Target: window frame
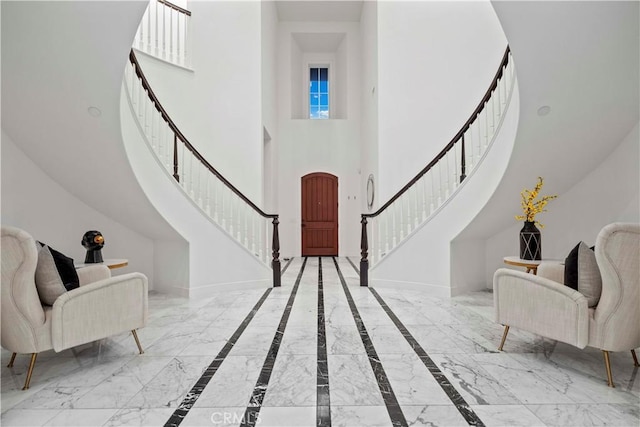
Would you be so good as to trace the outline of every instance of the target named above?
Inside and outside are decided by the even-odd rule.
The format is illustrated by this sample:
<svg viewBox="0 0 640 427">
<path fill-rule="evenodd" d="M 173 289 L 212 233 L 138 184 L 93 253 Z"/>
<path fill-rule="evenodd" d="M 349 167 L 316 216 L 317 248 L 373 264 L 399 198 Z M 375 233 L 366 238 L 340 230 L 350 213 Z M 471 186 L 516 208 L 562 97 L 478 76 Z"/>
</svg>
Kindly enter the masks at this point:
<svg viewBox="0 0 640 427">
<path fill-rule="evenodd" d="M 304 107 L 304 117 L 309 120 L 327 120 L 332 119 L 334 115 L 332 105 L 335 101 L 335 97 L 334 93 L 335 89 L 335 81 L 333 61 L 307 61 L 304 70 L 304 77 L 303 81 L 304 87 L 303 95 L 305 96 Z M 327 68 L 328 72 L 328 118 L 310 118 L 310 70 L 313 68 Z"/>
</svg>

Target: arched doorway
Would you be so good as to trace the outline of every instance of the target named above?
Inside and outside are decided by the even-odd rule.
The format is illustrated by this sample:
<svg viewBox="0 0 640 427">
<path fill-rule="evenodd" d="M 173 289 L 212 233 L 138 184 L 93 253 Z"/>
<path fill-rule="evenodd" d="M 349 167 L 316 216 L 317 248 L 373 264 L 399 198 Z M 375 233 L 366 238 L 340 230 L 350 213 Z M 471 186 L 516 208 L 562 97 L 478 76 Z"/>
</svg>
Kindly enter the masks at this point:
<svg viewBox="0 0 640 427">
<path fill-rule="evenodd" d="M 338 177 L 330 174 L 317 172 L 306 175 L 301 178 L 301 198 L 302 202 L 301 213 L 302 256 L 338 256 Z"/>
</svg>

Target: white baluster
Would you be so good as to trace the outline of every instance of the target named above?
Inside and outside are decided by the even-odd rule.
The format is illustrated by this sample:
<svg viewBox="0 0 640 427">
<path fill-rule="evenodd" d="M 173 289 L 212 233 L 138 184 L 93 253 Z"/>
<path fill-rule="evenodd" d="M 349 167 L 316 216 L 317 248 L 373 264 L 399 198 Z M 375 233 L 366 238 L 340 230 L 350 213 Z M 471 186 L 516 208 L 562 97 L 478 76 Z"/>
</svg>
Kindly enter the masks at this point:
<svg viewBox="0 0 640 427">
<path fill-rule="evenodd" d="M 167 33 L 166 28 L 166 6 L 163 5 L 162 10 L 162 52 L 161 57 L 166 60 L 167 55 L 166 34 Z"/>
<path fill-rule="evenodd" d="M 397 201 L 393 203 L 388 207 L 392 210 L 392 237 L 391 248 L 395 247 L 397 243 L 397 226 L 396 224 L 397 220 L 397 216 L 396 212 L 397 208 Z"/>
<path fill-rule="evenodd" d="M 425 174 L 421 177 L 420 182 L 420 189 L 421 187 L 420 193 L 422 197 L 421 202 L 422 200 L 421 214 L 422 214 L 421 218 L 421 222 L 425 221 L 428 215 L 427 214 L 427 197 L 426 190 L 427 192 L 426 183 L 426 174 Z"/>
<path fill-rule="evenodd" d="M 170 39 L 169 52 L 170 54 L 169 59 L 170 61 L 175 62 L 174 55 L 174 38 L 173 27 L 174 13 L 175 13 L 174 9 L 169 8 L 169 12 L 170 16 L 169 27 L 169 41 Z"/>
<path fill-rule="evenodd" d="M 146 21 L 146 39 L 144 49 L 144 51 L 148 52 L 149 50 L 149 46 L 151 46 L 151 4 L 149 4 L 145 12 L 145 15 L 142 22 Z"/>
<path fill-rule="evenodd" d="M 409 235 L 413 229 L 413 220 L 412 205 L 413 207 L 412 198 L 412 190 L 411 188 L 405 192 L 406 206 L 406 223 L 407 235 Z"/>
<path fill-rule="evenodd" d="M 503 85 L 504 81 L 504 73 L 503 75 L 498 82 L 497 88 L 498 96 L 498 116 L 501 117 L 503 112 L 502 107 L 503 109 L 504 103 L 503 104 L 504 91 Z"/>
<path fill-rule="evenodd" d="M 501 80 L 503 85 L 503 103 L 506 108 L 507 100 L 508 102 L 509 89 L 510 87 L 508 83 L 510 81 L 509 72 L 510 66 L 509 63 L 503 72 L 503 75 Z"/>
<path fill-rule="evenodd" d="M 429 176 L 431 185 L 430 204 L 430 214 L 434 212 L 435 210 L 435 184 L 434 179 L 435 173 L 433 167 L 429 172 Z"/>
<path fill-rule="evenodd" d="M 377 251 L 377 257 L 376 262 L 379 262 L 383 256 L 385 243 L 385 236 L 386 229 L 384 213 L 377 217 L 378 232 Z"/>
<path fill-rule="evenodd" d="M 413 199 L 414 205 L 414 214 L 413 216 L 414 220 L 413 229 L 417 228 L 417 227 L 420 222 L 420 211 L 419 194 L 418 185 L 419 187 L 419 182 L 417 181 L 412 188 L 413 193 L 414 195 Z"/>
<path fill-rule="evenodd" d="M 375 226 L 376 218 L 370 218 L 368 222 L 369 222 L 371 231 L 368 231 L 368 242 L 369 246 L 368 251 L 371 265 L 374 263 L 376 246 L 376 235 Z"/>
<path fill-rule="evenodd" d="M 203 191 L 202 174 L 204 167 L 202 163 L 198 160 L 196 164 L 197 164 L 198 178 L 198 184 L 197 188 L 198 192 L 198 206 L 204 210 L 205 204 L 204 206 Z"/>
<path fill-rule="evenodd" d="M 255 254 L 256 254 L 256 225 L 257 215 L 254 211 L 252 214 L 251 225 L 251 252 Z"/>
<path fill-rule="evenodd" d="M 264 234 L 262 229 L 264 225 L 265 221 L 265 219 L 261 217 L 260 217 L 258 222 L 257 239 L 258 239 L 257 243 L 259 255 L 259 258 L 264 261 L 264 249 L 263 238 Z"/>
<path fill-rule="evenodd" d="M 145 90 L 141 87 L 139 87 L 139 89 L 136 94 L 136 101 L 135 103 L 136 107 L 136 111 L 138 118 L 138 122 L 140 119 L 141 111 L 140 113 L 141 108 L 142 94 L 144 91 Z"/>
<path fill-rule="evenodd" d="M 461 164 L 459 164 L 459 159 L 461 159 L 461 139 L 454 145 L 453 150 L 453 187 L 454 191 L 460 184 L 459 178 L 461 174 Z"/>
<path fill-rule="evenodd" d="M 488 116 L 487 110 L 485 105 L 485 109 L 480 113 L 484 115 L 484 126 L 485 124 L 484 133 L 484 140 L 488 139 L 487 138 L 488 132 L 488 121 L 487 114 Z M 478 140 L 477 150 L 475 150 L 475 156 L 474 163 L 476 166 L 478 162 L 481 155 L 482 139 Z"/>
<path fill-rule="evenodd" d="M 130 98 L 135 111 L 136 95 L 136 90 L 140 83 L 135 72 L 134 66 L 132 65 L 131 77 L 130 94 Z"/>
<path fill-rule="evenodd" d="M 154 152 L 155 152 L 155 148 L 156 140 L 155 142 L 156 124 L 156 111 L 154 107 L 153 103 L 152 103 L 149 120 L 150 122 L 150 132 L 148 136 L 148 141 L 150 144 Z"/>
<path fill-rule="evenodd" d="M 213 205 L 214 213 L 214 221 L 219 224 L 221 223 L 221 219 L 219 213 L 221 210 L 221 203 L 218 202 L 221 200 L 221 195 L 219 179 L 215 176 L 213 176 L 213 197 L 214 207 Z"/>
<path fill-rule="evenodd" d="M 226 230 L 226 212 L 225 212 L 227 205 L 228 204 L 224 202 L 226 197 L 227 189 L 221 182 L 219 186 L 221 191 L 220 205 L 220 209 L 221 221 L 222 228 Z"/>
<path fill-rule="evenodd" d="M 450 167 L 449 163 L 448 154 L 446 154 L 442 160 L 446 163 L 446 172 L 445 187 L 444 200 L 448 199 L 450 195 Z"/>
<path fill-rule="evenodd" d="M 205 211 L 210 218 L 211 216 L 211 201 L 210 186 L 211 174 L 208 170 L 204 173 L 206 174 L 206 179 L 205 177 L 206 182 L 205 187 L 206 185 L 206 198 Z"/>
<path fill-rule="evenodd" d="M 188 54 L 189 54 L 188 50 L 189 34 L 190 28 L 189 21 L 190 23 L 190 18 L 189 16 L 185 16 L 184 31 L 184 41 L 183 56 L 184 60 L 183 61 L 183 65 L 188 66 Z"/>
<path fill-rule="evenodd" d="M 491 130 L 490 135 L 485 144 L 485 149 L 488 145 L 490 139 L 492 138 L 495 131 L 495 122 L 496 114 L 494 102 L 495 100 L 494 92 L 492 92 L 490 96 L 492 97 L 490 98 L 491 104 Z"/>
<path fill-rule="evenodd" d="M 243 229 L 244 239 L 244 243 L 245 247 L 249 248 L 249 242 L 248 221 L 249 207 L 245 202 L 244 205 L 244 225 Z"/>
<path fill-rule="evenodd" d="M 438 206 L 441 206 L 444 200 L 443 196 L 444 192 L 443 190 L 444 184 L 442 177 L 442 162 L 437 162 L 436 166 L 438 170 Z"/>
<path fill-rule="evenodd" d="M 168 149 L 167 147 L 169 143 L 169 135 L 170 133 L 167 126 L 163 119 L 162 131 L 161 140 L 158 153 L 158 157 L 162 165 L 168 170 L 168 162 L 167 153 Z"/>
<path fill-rule="evenodd" d="M 265 217 L 264 221 L 263 240 L 263 254 L 264 258 L 263 259 L 265 263 L 267 263 L 271 254 L 270 237 L 272 225 L 269 219 Z"/>
<path fill-rule="evenodd" d="M 399 237 L 398 242 L 402 241 L 404 237 L 405 228 L 404 227 L 404 213 L 402 196 L 393 203 L 397 204 L 399 212 L 398 213 L 398 219 Z"/>
<path fill-rule="evenodd" d="M 234 220 L 235 224 L 235 232 L 236 230 L 235 236 L 238 241 L 241 242 L 240 229 L 241 229 L 240 220 L 240 213 L 239 215 L 240 207 L 240 201 L 238 196 L 233 193 L 233 197 L 234 203 L 232 206 L 232 211 L 231 215 L 232 215 L 231 219 Z M 235 215 L 234 212 L 234 206 L 235 208 Z"/>
<path fill-rule="evenodd" d="M 193 153 L 187 150 L 186 152 L 189 156 L 189 178 L 188 182 L 189 186 L 189 195 L 191 199 L 195 201 L 195 195 L 193 190 L 194 186 L 193 181 L 193 157 L 194 159 Z"/>
<path fill-rule="evenodd" d="M 143 18 L 138 28 L 137 37 L 138 47 L 142 50 L 144 50 L 144 38 L 145 34 L 144 25 L 144 15 Z"/>
<path fill-rule="evenodd" d="M 180 179 L 180 183 L 185 192 L 188 192 L 187 183 L 187 178 L 186 174 L 185 165 L 187 162 L 186 156 L 188 155 L 188 151 L 186 149 L 185 144 L 180 144 L 180 150 L 181 155 L 179 157 L 179 163 L 180 165 L 178 174 Z M 171 164 L 170 169 L 171 173 L 174 173 Z"/>
<path fill-rule="evenodd" d="M 176 37 L 177 41 L 176 42 L 176 63 L 181 64 L 182 64 L 181 55 L 181 34 L 180 25 L 181 13 L 177 13 L 177 20 L 176 27 L 177 25 Z"/>
</svg>

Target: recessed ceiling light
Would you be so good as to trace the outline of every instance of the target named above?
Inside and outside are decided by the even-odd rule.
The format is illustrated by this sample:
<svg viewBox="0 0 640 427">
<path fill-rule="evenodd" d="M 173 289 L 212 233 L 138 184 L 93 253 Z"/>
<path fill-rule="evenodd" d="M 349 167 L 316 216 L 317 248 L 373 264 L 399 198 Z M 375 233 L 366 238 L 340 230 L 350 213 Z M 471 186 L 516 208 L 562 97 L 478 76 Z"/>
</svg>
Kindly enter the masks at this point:
<svg viewBox="0 0 640 427">
<path fill-rule="evenodd" d="M 90 116 L 91 115 L 93 117 L 100 117 L 102 113 L 100 109 L 96 107 L 92 106 L 90 106 L 87 110 Z"/>
<path fill-rule="evenodd" d="M 541 106 L 537 111 L 537 114 L 540 116 L 544 116 L 548 115 L 551 110 L 551 107 L 546 105 L 545 106 Z"/>
</svg>

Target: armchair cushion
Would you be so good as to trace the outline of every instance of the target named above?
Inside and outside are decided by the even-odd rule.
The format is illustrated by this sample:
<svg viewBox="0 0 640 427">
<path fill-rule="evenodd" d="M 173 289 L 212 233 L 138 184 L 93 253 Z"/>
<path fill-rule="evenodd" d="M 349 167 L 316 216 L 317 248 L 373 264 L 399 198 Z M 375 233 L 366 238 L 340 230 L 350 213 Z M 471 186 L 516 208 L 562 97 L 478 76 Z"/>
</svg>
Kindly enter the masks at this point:
<svg viewBox="0 0 640 427">
<path fill-rule="evenodd" d="M 105 279 L 110 278 L 111 276 L 111 271 L 106 265 L 102 264 L 97 264 L 95 265 L 91 265 L 76 269 L 77 274 L 79 279 L 80 286 L 82 286 Z"/>
<path fill-rule="evenodd" d="M 493 282 L 495 314 L 495 319 L 497 323 L 511 326 L 573 345 L 579 348 L 584 348 L 588 343 L 589 312 L 586 298 L 582 294 L 563 285 L 543 277 L 509 269 L 503 268 L 496 271 Z"/>
<path fill-rule="evenodd" d="M 565 261 L 564 280 L 564 284 L 583 294 L 587 299 L 589 308 L 597 305 L 602 291 L 602 280 L 599 268 L 596 259 L 594 251 L 587 246 L 584 242 L 581 242 L 575 246 L 569 254 Z"/>
<path fill-rule="evenodd" d="M 148 314 L 148 282 L 146 276 L 140 273 L 129 273 L 94 282 L 65 293 L 58 298 L 53 306 L 52 313 L 52 339 L 53 347 L 56 352 L 82 344 L 104 338 L 124 331 L 137 329 L 146 326 Z"/>
<path fill-rule="evenodd" d="M 52 306 L 58 297 L 68 291 L 79 287 L 79 279 L 73 263 L 73 259 L 68 257 L 44 244 L 38 243 L 42 246 L 38 252 L 38 257 L 35 274 L 35 278 L 36 286 L 41 302 L 46 305 Z"/>
</svg>

